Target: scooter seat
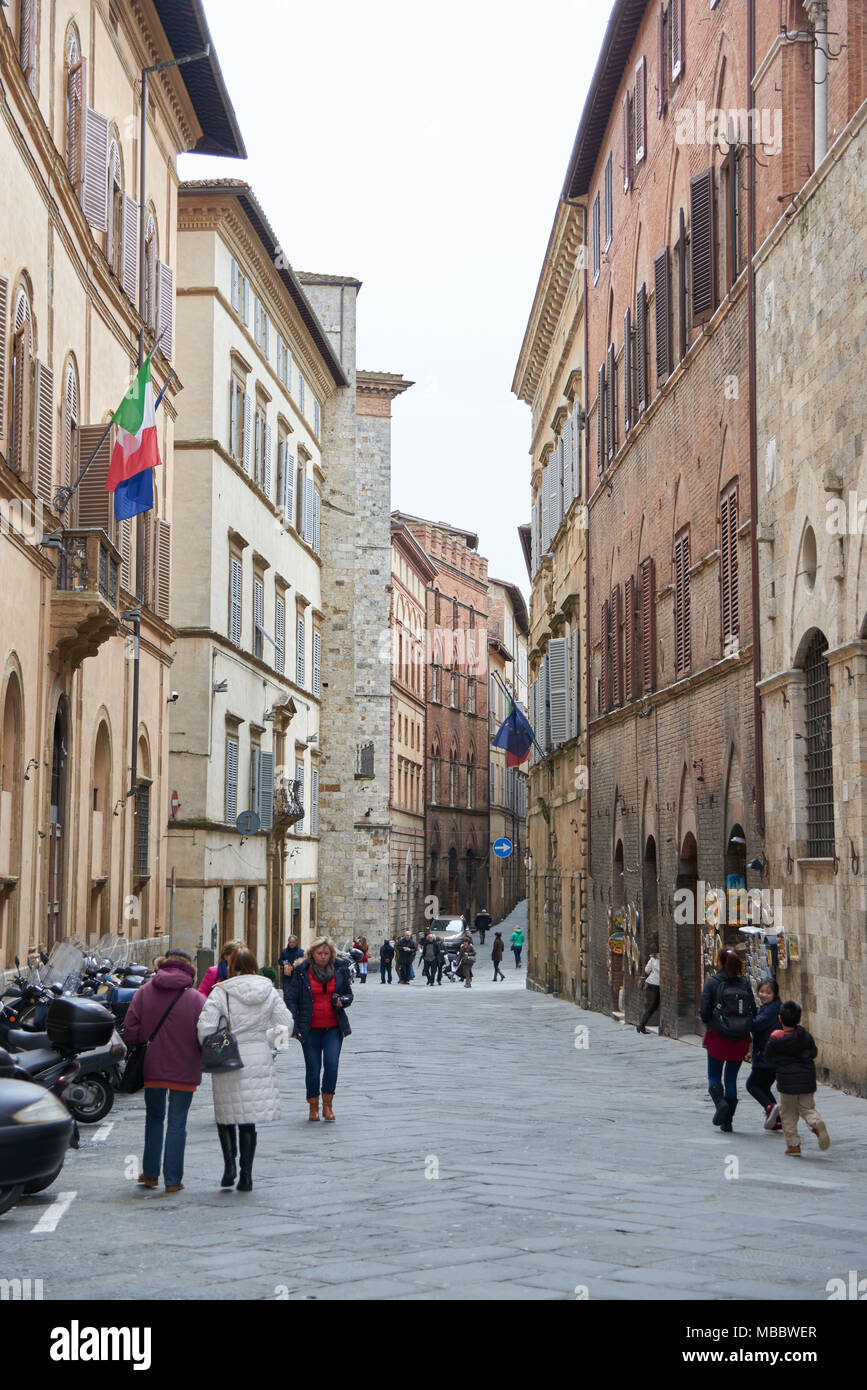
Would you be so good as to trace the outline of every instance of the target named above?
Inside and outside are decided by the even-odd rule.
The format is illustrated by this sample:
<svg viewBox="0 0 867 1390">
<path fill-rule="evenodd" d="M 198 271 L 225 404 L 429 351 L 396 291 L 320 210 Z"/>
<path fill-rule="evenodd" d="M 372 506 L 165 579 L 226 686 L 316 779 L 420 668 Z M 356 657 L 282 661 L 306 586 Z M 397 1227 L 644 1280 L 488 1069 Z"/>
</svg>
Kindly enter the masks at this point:
<svg viewBox="0 0 867 1390">
<path fill-rule="evenodd" d="M 7 1047 L 14 1051 L 29 1051 L 51 1049 L 51 1043 L 47 1032 L 34 1032 L 22 1029 L 9 1029 L 7 1037 Z"/>
<path fill-rule="evenodd" d="M 60 1055 L 55 1049 L 45 1049 L 43 1050 L 33 1050 L 22 1053 L 16 1055 L 14 1060 L 19 1067 L 32 1076 L 58 1063 L 61 1059 Z"/>
</svg>

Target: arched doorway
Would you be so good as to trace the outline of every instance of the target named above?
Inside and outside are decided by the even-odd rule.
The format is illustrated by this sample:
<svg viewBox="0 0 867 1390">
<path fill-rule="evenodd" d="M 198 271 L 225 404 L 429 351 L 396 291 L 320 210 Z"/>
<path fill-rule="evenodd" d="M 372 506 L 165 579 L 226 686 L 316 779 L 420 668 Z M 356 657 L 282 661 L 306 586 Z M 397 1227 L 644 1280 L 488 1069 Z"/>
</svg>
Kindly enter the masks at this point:
<svg viewBox="0 0 867 1390">
<path fill-rule="evenodd" d="M 112 815 L 111 782 L 111 744 L 107 725 L 104 721 L 99 725 L 94 751 L 91 788 L 91 904 L 89 928 L 89 939 L 95 943 L 104 932 L 110 931 L 111 831 Z"/>
<path fill-rule="evenodd" d="M 697 867 L 697 843 L 692 833 L 688 832 L 684 838 L 679 857 L 676 887 L 675 930 L 675 952 L 677 983 L 677 1012 L 679 1031 L 695 1031 L 698 1003 L 703 983 L 701 943 L 701 934 L 704 923 L 704 904 L 697 903 L 698 872 Z"/>
<path fill-rule="evenodd" d="M 0 969 L 9 964 L 16 951 L 19 896 L 18 891 L 21 857 L 23 769 L 23 726 L 21 690 L 17 675 L 13 672 L 7 684 L 0 735 L 2 741 L 0 767 L 0 899 Z"/>
<path fill-rule="evenodd" d="M 52 739 L 52 755 L 50 789 L 48 886 L 46 932 L 46 943 L 49 950 L 63 933 L 64 881 L 64 827 L 66 821 L 68 750 L 68 707 L 65 695 L 60 697 L 56 711 Z"/>
</svg>

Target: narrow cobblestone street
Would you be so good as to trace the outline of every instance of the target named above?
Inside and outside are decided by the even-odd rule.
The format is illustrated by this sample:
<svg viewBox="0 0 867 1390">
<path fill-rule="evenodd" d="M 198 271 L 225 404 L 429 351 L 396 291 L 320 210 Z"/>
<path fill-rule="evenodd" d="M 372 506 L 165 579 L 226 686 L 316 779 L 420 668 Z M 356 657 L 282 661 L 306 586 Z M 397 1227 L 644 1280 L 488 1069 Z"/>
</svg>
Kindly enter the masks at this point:
<svg viewBox="0 0 867 1390">
<path fill-rule="evenodd" d="M 714 1131 L 704 1084 L 704 1055 L 694 1046 L 625 1029 L 617 1022 L 524 989 L 525 971 L 505 961 L 506 983 L 491 982 L 488 936 L 472 987 L 381 986 L 377 973 L 356 990 L 352 1035 L 344 1049 L 333 1125 L 307 1123 L 300 1049 L 279 1061 L 284 1113 L 281 1122 L 261 1128 L 251 1196 L 217 1189 L 221 1168 L 207 1081 L 191 1109 L 184 1193 L 146 1192 L 135 1184 L 144 1126 L 142 1097 L 118 1097 L 105 1135 L 91 1128 L 50 1193 L 23 1202 L 0 1220 L 0 1240 L 16 1257 L 4 1276 L 42 1278 L 46 1299 L 137 1297 L 144 1299 L 617 1299 L 827 1299 L 827 1280 L 867 1269 L 867 1162 L 862 1141 L 867 1102 L 821 1087 L 816 1099 L 833 1141 L 824 1155 L 806 1135 L 801 1162 L 784 1158 L 782 1137 L 764 1132 L 758 1107 L 743 1093 L 733 1136 Z M 29 1234 L 59 1195 L 76 1194 L 55 1230 Z M 576 1047 L 576 1028 L 587 1027 L 587 1047 Z"/>
</svg>

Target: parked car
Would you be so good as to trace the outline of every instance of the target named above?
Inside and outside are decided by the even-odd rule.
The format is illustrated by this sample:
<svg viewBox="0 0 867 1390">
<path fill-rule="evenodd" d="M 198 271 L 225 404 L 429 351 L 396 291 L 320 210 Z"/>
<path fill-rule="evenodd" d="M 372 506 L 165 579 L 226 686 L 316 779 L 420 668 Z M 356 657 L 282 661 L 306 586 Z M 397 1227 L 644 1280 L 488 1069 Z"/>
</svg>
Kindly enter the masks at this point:
<svg viewBox="0 0 867 1390">
<path fill-rule="evenodd" d="M 0 1213 L 9 1209 L 21 1196 L 40 1192 L 49 1186 L 60 1173 L 72 1132 L 73 1120 L 67 1109 L 52 1093 L 29 1081 L 18 1079 L 22 1075 L 7 1052 L 0 1050 Z"/>
<path fill-rule="evenodd" d="M 463 919 L 459 916 L 441 917 L 433 919 L 428 929 L 445 944 L 452 941 L 457 943 L 464 933 Z"/>
</svg>

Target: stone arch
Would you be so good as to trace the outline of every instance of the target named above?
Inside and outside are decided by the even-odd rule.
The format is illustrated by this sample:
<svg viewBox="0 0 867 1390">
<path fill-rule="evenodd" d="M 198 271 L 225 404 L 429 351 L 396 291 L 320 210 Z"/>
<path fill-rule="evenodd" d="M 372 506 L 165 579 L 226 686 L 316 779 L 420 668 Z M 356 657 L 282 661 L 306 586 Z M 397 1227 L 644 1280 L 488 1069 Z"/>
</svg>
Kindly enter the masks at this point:
<svg viewBox="0 0 867 1390">
<path fill-rule="evenodd" d="M 677 834 L 678 844 L 682 845 L 688 836 L 692 836 L 693 841 L 697 844 L 698 840 L 694 781 L 689 767 L 685 761 L 682 767 L 678 800 L 677 823 L 678 830 Z"/>
</svg>

